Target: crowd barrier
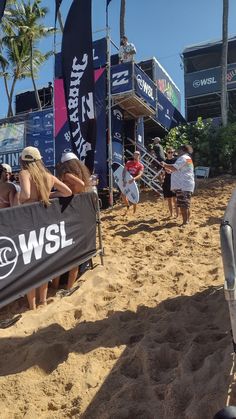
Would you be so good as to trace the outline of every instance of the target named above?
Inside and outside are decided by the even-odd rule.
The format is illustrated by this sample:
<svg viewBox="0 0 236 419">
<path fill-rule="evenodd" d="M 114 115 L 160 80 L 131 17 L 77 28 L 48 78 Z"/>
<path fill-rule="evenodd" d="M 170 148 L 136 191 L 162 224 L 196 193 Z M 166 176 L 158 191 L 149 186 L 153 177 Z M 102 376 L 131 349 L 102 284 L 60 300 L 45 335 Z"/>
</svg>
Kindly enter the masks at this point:
<svg viewBox="0 0 236 419">
<path fill-rule="evenodd" d="M 224 271 L 225 280 L 224 285 L 224 289 L 225 297 L 228 303 L 232 332 L 234 352 L 236 353 L 236 267 L 235 263 L 236 257 L 235 253 L 236 249 L 236 191 L 235 189 L 228 204 L 220 227 L 221 249 Z"/>
<path fill-rule="evenodd" d="M 25 294 L 32 288 L 36 288 L 52 279 L 89 260 L 99 253 L 103 264 L 103 254 L 100 224 L 100 219 L 97 195 L 93 193 L 84 193 L 67 198 L 52 199 L 50 206 L 46 208 L 40 203 L 33 203 L 11 208 L 1 209 L 0 214 L 0 308 L 13 301 Z M 96 243 L 98 241 L 98 249 Z"/>
</svg>

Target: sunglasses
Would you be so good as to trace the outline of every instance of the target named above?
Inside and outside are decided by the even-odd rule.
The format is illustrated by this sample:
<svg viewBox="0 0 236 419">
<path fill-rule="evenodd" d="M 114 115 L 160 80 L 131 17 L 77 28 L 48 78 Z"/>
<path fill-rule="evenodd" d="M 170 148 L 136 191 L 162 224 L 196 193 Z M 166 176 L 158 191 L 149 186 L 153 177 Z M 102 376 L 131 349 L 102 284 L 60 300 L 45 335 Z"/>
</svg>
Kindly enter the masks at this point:
<svg viewBox="0 0 236 419">
<path fill-rule="evenodd" d="M 167 154 L 174 154 L 174 151 L 167 151 Z"/>
</svg>

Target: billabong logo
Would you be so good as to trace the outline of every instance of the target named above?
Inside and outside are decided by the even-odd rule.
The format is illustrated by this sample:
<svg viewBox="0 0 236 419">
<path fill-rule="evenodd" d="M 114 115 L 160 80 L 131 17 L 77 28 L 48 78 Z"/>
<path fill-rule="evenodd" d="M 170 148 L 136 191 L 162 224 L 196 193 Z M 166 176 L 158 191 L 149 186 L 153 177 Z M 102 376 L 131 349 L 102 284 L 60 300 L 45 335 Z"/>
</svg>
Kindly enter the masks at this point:
<svg viewBox="0 0 236 419">
<path fill-rule="evenodd" d="M 128 70 L 124 70 L 117 73 L 112 74 L 112 86 L 118 86 L 126 84 L 129 82 L 128 75 L 129 77 L 129 73 Z"/>
<path fill-rule="evenodd" d="M 141 91 L 142 89 L 144 92 L 145 93 L 153 100 L 154 100 L 153 94 L 153 90 L 151 86 L 146 83 L 143 79 L 139 73 L 136 77 L 138 85 Z"/>
<path fill-rule="evenodd" d="M 0 279 L 3 279 L 11 274 L 12 271 L 14 270 L 17 263 L 19 253 L 13 240 L 7 237 L 1 236 L 0 239 Z"/>
</svg>

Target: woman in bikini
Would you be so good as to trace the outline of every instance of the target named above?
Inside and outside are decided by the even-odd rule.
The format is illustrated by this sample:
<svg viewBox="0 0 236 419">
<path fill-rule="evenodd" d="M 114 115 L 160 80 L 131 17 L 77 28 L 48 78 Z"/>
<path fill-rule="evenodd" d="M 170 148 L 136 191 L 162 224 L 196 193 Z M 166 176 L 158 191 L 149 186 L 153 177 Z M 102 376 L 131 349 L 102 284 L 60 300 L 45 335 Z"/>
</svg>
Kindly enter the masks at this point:
<svg viewBox="0 0 236 419">
<path fill-rule="evenodd" d="M 21 160 L 21 167 L 22 169 L 19 174 L 20 186 L 21 186 L 20 199 L 20 203 L 23 204 L 37 202 L 41 202 L 46 206 L 50 206 L 50 198 L 71 196 L 72 192 L 69 187 L 59 180 L 49 172 L 46 169 L 42 161 L 42 158 L 38 149 L 34 147 L 27 147 L 22 151 Z M 39 287 L 40 304 L 46 305 L 48 282 Z M 30 309 L 36 309 L 36 289 L 33 290 L 29 291 L 27 295 Z M 52 188 L 56 188 L 56 192 L 51 192 Z"/>
<path fill-rule="evenodd" d="M 13 184 L 12 184 L 8 182 L 7 172 L 6 167 L 5 169 L 3 165 L 0 165 L 0 209 L 10 207 L 15 205 L 15 200 L 16 190 Z"/>
<path fill-rule="evenodd" d="M 73 152 L 63 153 L 60 163 L 57 168 L 57 174 L 60 180 L 66 184 L 72 191 L 73 195 L 85 192 L 92 191 L 92 189 L 90 177 L 90 173 L 88 169 L 78 158 Z M 69 273 L 68 281 L 67 285 L 67 289 L 71 289 L 78 276 L 78 267 L 74 267 L 76 268 L 71 269 Z M 58 288 L 59 286 L 60 277 L 58 277 L 53 280 L 53 284 L 54 288 Z"/>
</svg>

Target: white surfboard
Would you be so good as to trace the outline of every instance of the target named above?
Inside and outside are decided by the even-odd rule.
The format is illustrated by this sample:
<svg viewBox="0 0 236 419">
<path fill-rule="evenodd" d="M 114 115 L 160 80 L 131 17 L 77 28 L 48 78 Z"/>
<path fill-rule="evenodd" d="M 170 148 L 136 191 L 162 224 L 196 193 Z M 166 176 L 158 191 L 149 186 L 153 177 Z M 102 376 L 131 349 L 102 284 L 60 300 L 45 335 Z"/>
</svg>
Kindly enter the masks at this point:
<svg viewBox="0 0 236 419">
<path fill-rule="evenodd" d="M 113 171 L 114 180 L 123 194 L 125 195 L 132 204 L 137 204 L 139 201 L 139 190 L 137 185 L 135 181 L 131 182 L 133 183 L 127 183 L 134 178 L 131 175 L 128 171 L 125 172 L 125 176 L 123 179 L 123 174 L 124 166 L 120 165 L 119 165 L 117 169 Z"/>
</svg>

